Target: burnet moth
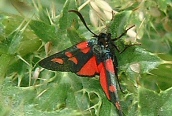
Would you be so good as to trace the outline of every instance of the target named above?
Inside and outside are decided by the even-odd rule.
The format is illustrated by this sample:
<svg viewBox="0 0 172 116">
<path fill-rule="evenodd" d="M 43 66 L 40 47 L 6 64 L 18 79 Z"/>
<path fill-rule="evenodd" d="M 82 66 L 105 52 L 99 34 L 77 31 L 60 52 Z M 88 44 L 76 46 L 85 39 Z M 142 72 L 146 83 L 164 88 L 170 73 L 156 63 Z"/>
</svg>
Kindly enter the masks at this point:
<svg viewBox="0 0 172 116">
<path fill-rule="evenodd" d="M 94 38 L 87 41 L 81 42 L 58 53 L 52 55 L 40 61 L 39 64 L 42 67 L 49 70 L 56 71 L 68 72 L 72 72 L 80 76 L 85 76 L 92 77 L 96 75 L 100 75 L 100 83 L 104 92 L 106 95 L 109 101 L 111 101 L 117 109 L 118 111 L 119 116 L 123 116 L 122 108 L 121 107 L 120 102 L 117 91 L 118 75 L 118 71 L 117 69 L 118 65 L 116 57 L 115 52 L 114 52 L 117 48 L 113 41 L 115 41 L 123 36 L 130 28 L 129 28 L 117 38 L 113 39 L 111 38 L 111 34 L 109 33 L 101 33 L 98 35 L 91 31 L 86 24 L 86 23 L 83 17 L 78 11 L 74 10 L 70 10 L 69 12 L 72 12 L 77 14 L 84 25 L 93 35 Z"/>
</svg>

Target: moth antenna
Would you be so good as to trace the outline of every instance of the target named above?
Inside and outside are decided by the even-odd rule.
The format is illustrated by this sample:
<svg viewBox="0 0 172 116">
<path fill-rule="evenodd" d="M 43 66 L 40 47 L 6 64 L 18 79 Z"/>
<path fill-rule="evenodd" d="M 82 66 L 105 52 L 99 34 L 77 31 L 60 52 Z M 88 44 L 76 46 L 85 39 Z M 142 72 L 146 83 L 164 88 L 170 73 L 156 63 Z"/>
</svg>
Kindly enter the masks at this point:
<svg viewBox="0 0 172 116">
<path fill-rule="evenodd" d="M 81 13 L 75 10 L 69 10 L 69 12 L 72 12 L 78 15 L 78 16 L 84 25 L 87 29 L 88 30 L 95 36 L 93 37 L 98 37 L 98 35 L 97 35 L 92 31 L 89 29 Z"/>
<path fill-rule="evenodd" d="M 132 26 L 125 30 L 121 35 L 116 38 L 112 39 L 112 41 L 115 41 L 119 39 L 127 33 L 127 31 L 134 27 L 136 25 L 132 25 Z"/>
</svg>

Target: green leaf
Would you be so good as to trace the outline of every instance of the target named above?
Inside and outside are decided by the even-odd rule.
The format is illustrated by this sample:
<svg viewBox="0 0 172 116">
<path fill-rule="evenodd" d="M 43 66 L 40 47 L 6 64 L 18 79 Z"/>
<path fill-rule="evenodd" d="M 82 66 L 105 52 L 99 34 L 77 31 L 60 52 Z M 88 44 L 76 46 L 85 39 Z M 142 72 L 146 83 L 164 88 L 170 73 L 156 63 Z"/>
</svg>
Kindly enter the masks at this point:
<svg viewBox="0 0 172 116">
<path fill-rule="evenodd" d="M 55 26 L 46 24 L 45 23 L 40 21 L 32 20 L 29 24 L 31 28 L 39 38 L 40 38 L 44 41 L 46 42 L 51 41 L 55 41 L 57 39 L 57 35 Z"/>
<path fill-rule="evenodd" d="M 115 106 L 114 108 L 114 105 L 107 103 L 110 102 L 106 99 L 108 98 L 102 98 L 102 105 L 101 106 L 99 115 L 102 116 L 113 116 L 111 115 L 115 116 L 119 116 L 118 115 L 117 111 Z"/>
<path fill-rule="evenodd" d="M 51 85 L 46 87 L 47 92 L 46 90 L 45 92 L 47 93 L 44 93 L 36 99 L 36 103 L 38 104 L 38 109 L 49 111 L 53 111 L 55 109 L 60 110 L 60 109 L 65 107 L 65 102 L 67 94 L 67 90 L 69 89 L 66 89 L 70 87 L 69 86 L 65 84 L 51 84 Z M 49 90 L 50 89 L 52 90 Z"/>
<path fill-rule="evenodd" d="M 160 10 L 164 12 L 165 14 L 166 12 L 169 4 L 170 5 L 171 4 L 171 0 L 158 0 L 157 2 Z"/>
<path fill-rule="evenodd" d="M 172 111 L 172 104 L 171 106 L 172 98 L 172 88 L 169 88 L 169 89 L 165 91 L 161 91 L 160 93 L 156 93 L 153 91 L 143 88 L 139 88 L 139 98 L 140 114 L 143 115 L 149 115 L 170 116 Z"/>
<path fill-rule="evenodd" d="M 22 39 L 23 39 L 22 32 L 18 31 L 15 31 L 11 34 L 10 35 L 7 39 L 9 39 L 10 43 L 8 50 L 9 55 L 10 54 L 13 54 L 17 53 L 18 49 Z"/>
<path fill-rule="evenodd" d="M 125 27 L 128 23 L 128 21 L 132 12 L 130 11 L 123 11 L 125 12 L 116 13 L 118 14 L 114 15 L 113 19 L 108 25 L 108 32 L 112 34 L 112 38 L 118 37 L 119 36 L 125 31 Z"/>
<path fill-rule="evenodd" d="M 164 54 L 160 54 L 162 55 L 158 55 L 163 59 L 166 59 L 166 61 L 163 61 L 162 65 L 159 65 L 158 67 L 151 71 L 149 75 L 143 75 L 141 79 L 141 81 L 145 88 L 148 88 L 157 92 L 158 92 L 161 90 L 159 89 L 164 90 L 165 90 L 171 87 L 172 86 L 172 82 L 168 80 L 171 80 L 172 79 L 171 75 L 172 67 L 172 62 L 170 61 L 172 57 L 171 55 Z"/>
<path fill-rule="evenodd" d="M 2 54 L 0 57 L 0 65 L 1 63 L 0 68 L 0 83 L 6 74 L 6 72 L 9 66 L 12 59 L 13 59 L 15 58 L 11 55 L 6 54 Z"/>
<path fill-rule="evenodd" d="M 49 99 L 49 102 L 45 102 L 48 100 L 46 99 L 40 99 L 42 102 L 42 107 L 41 109 L 47 108 L 47 110 L 48 111 L 45 111 L 38 109 L 38 104 L 36 104 L 40 102 L 35 100 L 37 100 L 39 99 L 33 99 L 37 96 L 36 93 L 37 93 L 33 86 L 28 87 L 26 88 L 11 86 L 12 83 L 9 83 L 7 79 L 6 82 L 2 83 L 4 84 L 0 86 L 0 92 L 1 90 L 0 97 L 1 97 L 0 108 L 3 104 L 3 109 L 6 108 L 6 110 L 3 110 L 0 114 L 5 114 L 17 116 L 18 115 L 22 115 L 31 116 L 35 115 L 40 116 L 52 116 L 56 115 L 61 116 L 67 115 L 72 116 L 79 116 L 82 114 L 78 111 L 74 110 L 66 108 L 65 108 L 59 112 L 58 110 L 53 112 L 48 110 L 50 110 L 52 104 L 57 104 L 52 102 L 50 102 L 54 100 L 56 96 L 51 95 L 53 94 L 53 93 L 47 96 L 53 96 L 54 99 L 53 100 Z M 37 98 L 41 97 L 39 94 Z M 53 92 L 52 90 L 50 93 Z M 63 96 L 62 99 L 64 99 Z M 63 92 L 62 90 L 61 93 Z M 48 104 L 43 104 L 46 103 Z M 56 94 L 58 94 L 57 92 Z M 33 101 L 37 101 L 35 102 Z M 49 105 L 50 107 L 48 107 Z"/>
<path fill-rule="evenodd" d="M 67 28 L 72 24 L 74 17 L 77 17 L 71 14 L 73 13 L 69 13 L 68 11 L 72 9 L 76 9 L 75 3 L 76 5 L 75 1 L 67 0 L 66 1 L 64 5 L 64 7 L 62 11 L 60 16 L 61 16 L 59 20 L 59 29 L 62 31 L 66 31 Z"/>
<path fill-rule="evenodd" d="M 67 36 L 70 38 L 71 42 L 73 45 L 78 43 L 82 41 L 85 41 L 86 39 L 82 37 L 76 29 L 72 27 L 71 27 L 67 29 Z"/>
<path fill-rule="evenodd" d="M 164 62 L 162 61 L 164 60 L 162 60 L 156 55 L 149 52 L 142 48 L 138 47 L 131 47 L 126 50 L 126 51 L 119 55 L 118 62 L 119 60 L 120 69 L 124 71 L 125 71 L 125 73 L 129 76 L 133 76 L 131 75 L 139 73 L 141 74 L 145 73 L 149 73 L 149 72 L 157 67 Z"/>
<path fill-rule="evenodd" d="M 53 1 L 27 2 L 21 2 L 21 4 L 27 5 L 26 9 L 36 9 L 33 17 L 29 18 L 30 21 L 30 28 L 26 28 L 22 33 L 17 33 L 16 28 L 20 25 L 23 20 L 28 21 L 19 10 L 14 9 L 10 2 L 0 1 L 1 6 L 0 11 L 6 18 L 0 16 L 0 34 L 0 76 L 1 80 L 0 97 L 0 115 L 8 115 L 21 116 L 19 115 L 32 116 L 34 115 L 39 116 L 82 116 L 80 115 L 88 116 L 93 115 L 112 116 L 117 115 L 116 109 L 107 99 L 101 87 L 98 77 L 93 78 L 81 77 L 71 73 L 53 72 L 40 69 L 36 62 L 45 57 L 45 52 L 41 45 L 41 41 L 45 42 L 52 41 L 52 48 L 50 48 L 50 54 L 63 50 L 77 43 L 85 40 L 85 38 L 90 39 L 91 35 L 80 21 L 76 14 L 67 12 L 68 10 L 77 9 L 83 14 L 87 24 L 89 24 L 89 11 L 94 10 L 94 6 L 84 4 L 84 2 L 80 2 L 73 0 L 59 0 L 51 2 Z M 129 0 L 119 1 L 113 0 L 110 2 L 106 1 L 111 6 L 113 10 L 117 12 L 109 25 L 102 25 L 108 28 L 108 32 L 112 33 L 112 38 L 119 37 L 130 24 L 135 25 L 135 30 L 139 39 L 141 46 L 134 46 L 127 49 L 121 54 L 114 50 L 118 61 L 119 77 L 122 89 L 126 91 L 126 94 L 122 94 L 118 91 L 124 115 L 133 116 L 147 115 L 147 111 L 151 115 L 169 116 L 171 111 L 171 89 L 172 85 L 171 78 L 171 58 L 171 30 L 170 26 L 171 18 L 171 12 L 170 0 L 147 1 L 140 7 L 140 3 Z M 122 51 L 121 47 L 124 46 L 124 37 L 115 43 L 119 48 Z M 101 17 L 101 12 L 94 11 L 96 18 Z M 99 7 L 100 4 L 95 4 L 99 9 L 105 13 L 103 6 Z M 165 54 L 163 57 L 158 54 L 163 60 L 157 57 L 157 53 Z M 100 19 L 101 25 L 107 20 L 105 19 Z M 17 10 L 22 14 L 19 17 Z M 156 11 L 160 11 L 156 14 L 152 14 Z M 16 7 L 20 9 L 20 4 Z M 152 50 L 153 54 L 149 52 L 147 52 Z M 9 37 L 13 39 L 8 39 Z M 139 47 L 144 47 L 144 49 Z"/>
<path fill-rule="evenodd" d="M 29 39 L 31 40 L 26 40 L 22 41 L 20 45 L 20 50 L 19 48 L 18 53 L 22 56 L 24 56 L 30 53 L 32 53 L 38 50 L 39 46 L 40 47 L 42 43 L 39 39 Z"/>
</svg>

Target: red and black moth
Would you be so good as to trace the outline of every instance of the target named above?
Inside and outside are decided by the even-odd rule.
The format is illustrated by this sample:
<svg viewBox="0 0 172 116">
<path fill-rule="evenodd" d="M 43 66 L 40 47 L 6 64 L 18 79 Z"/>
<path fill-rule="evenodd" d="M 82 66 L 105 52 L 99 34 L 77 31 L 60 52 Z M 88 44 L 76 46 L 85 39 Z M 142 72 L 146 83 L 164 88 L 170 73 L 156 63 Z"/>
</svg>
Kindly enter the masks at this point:
<svg viewBox="0 0 172 116">
<path fill-rule="evenodd" d="M 109 100 L 114 104 L 118 111 L 119 116 L 123 116 L 123 114 L 118 95 L 117 90 L 118 75 L 118 71 L 117 69 L 118 65 L 116 57 L 114 53 L 115 49 L 117 49 L 116 45 L 113 42 L 120 38 L 126 33 L 128 29 L 122 34 L 118 38 L 112 39 L 111 38 L 111 34 L 109 33 L 101 33 L 97 35 L 90 30 L 87 26 L 85 21 L 83 17 L 78 11 L 74 10 L 70 10 L 69 12 L 73 12 L 77 14 L 87 29 L 92 33 L 94 38 L 90 40 L 79 43 L 71 47 L 60 52 L 50 56 L 40 61 L 39 64 L 40 66 L 49 70 L 56 71 L 71 72 L 75 73 L 80 76 L 87 76 L 92 77 L 96 75 L 100 75 L 100 83 L 104 92 Z"/>
</svg>

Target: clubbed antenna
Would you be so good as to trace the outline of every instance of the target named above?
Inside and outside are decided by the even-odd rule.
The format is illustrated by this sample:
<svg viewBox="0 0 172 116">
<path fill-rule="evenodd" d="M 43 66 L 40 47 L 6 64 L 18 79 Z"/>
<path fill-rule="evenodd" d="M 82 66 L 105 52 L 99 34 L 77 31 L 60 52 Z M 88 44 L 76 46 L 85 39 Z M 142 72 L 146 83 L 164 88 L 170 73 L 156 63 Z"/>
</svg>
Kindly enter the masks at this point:
<svg viewBox="0 0 172 116">
<path fill-rule="evenodd" d="M 97 35 L 89 29 L 81 13 L 75 10 L 69 10 L 69 12 L 73 12 L 76 13 L 84 25 L 94 36 L 94 37 L 98 37 L 98 35 Z"/>
</svg>

